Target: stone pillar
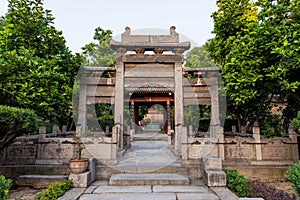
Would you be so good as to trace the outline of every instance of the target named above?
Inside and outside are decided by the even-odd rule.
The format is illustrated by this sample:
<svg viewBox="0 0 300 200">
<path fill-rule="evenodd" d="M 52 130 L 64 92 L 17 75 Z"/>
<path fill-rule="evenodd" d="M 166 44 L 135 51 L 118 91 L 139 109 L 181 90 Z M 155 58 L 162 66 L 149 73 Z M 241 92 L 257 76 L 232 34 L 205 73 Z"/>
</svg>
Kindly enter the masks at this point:
<svg viewBox="0 0 300 200">
<path fill-rule="evenodd" d="M 78 119 L 78 120 L 77 124 L 81 124 L 81 128 L 82 128 L 81 132 L 84 133 L 87 131 L 87 109 L 86 102 L 87 88 L 86 84 L 82 83 L 83 84 L 80 84 L 79 104 Z"/>
<path fill-rule="evenodd" d="M 131 100 L 131 110 L 132 114 L 131 115 L 131 128 L 132 130 L 135 131 L 135 111 L 134 107 L 135 109 L 134 104 L 134 100 Z M 135 133 L 133 131 L 133 134 Z"/>
<path fill-rule="evenodd" d="M 118 126 L 119 138 L 119 147 L 121 151 L 123 148 L 123 132 L 124 134 L 123 126 L 123 122 L 124 102 L 124 63 L 121 61 L 122 57 L 121 55 L 117 54 L 118 58 L 116 58 L 117 62 L 116 63 L 116 74 L 115 93 L 115 108 L 114 117 L 115 125 Z"/>
<path fill-rule="evenodd" d="M 168 99 L 167 104 L 167 120 L 168 132 L 171 128 L 171 123 L 170 108 L 170 102 Z"/>
<path fill-rule="evenodd" d="M 170 109 L 170 102 L 168 99 L 167 104 L 167 125 L 168 129 L 167 127 L 168 142 L 168 147 L 171 148 L 172 144 L 172 139 L 171 128 L 171 124 Z"/>
<path fill-rule="evenodd" d="M 209 80 L 208 84 L 211 84 L 209 85 L 209 89 L 211 100 L 211 113 L 210 130 L 210 137 L 213 138 L 218 138 L 219 131 L 220 125 L 220 117 L 219 106 L 218 87 L 218 81 L 216 77 L 212 77 L 214 78 L 209 78 Z"/>
<path fill-rule="evenodd" d="M 175 78 L 174 76 L 175 82 L 175 93 L 174 97 L 175 109 L 175 151 L 181 154 L 181 134 L 183 122 L 183 86 L 182 67 L 182 63 L 180 62 L 176 62 L 175 65 Z"/>
<path fill-rule="evenodd" d="M 253 138 L 255 139 L 256 155 L 256 159 L 258 160 L 262 160 L 262 151 L 261 146 L 260 129 L 258 123 L 259 122 L 255 122 L 253 128 Z"/>
</svg>

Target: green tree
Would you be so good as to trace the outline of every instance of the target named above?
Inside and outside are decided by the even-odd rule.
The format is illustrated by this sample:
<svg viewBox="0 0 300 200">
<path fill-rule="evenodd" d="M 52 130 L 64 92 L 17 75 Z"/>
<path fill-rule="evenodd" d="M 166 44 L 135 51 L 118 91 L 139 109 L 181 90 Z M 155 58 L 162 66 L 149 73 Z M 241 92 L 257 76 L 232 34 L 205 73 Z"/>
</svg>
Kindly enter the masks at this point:
<svg viewBox="0 0 300 200">
<path fill-rule="evenodd" d="M 83 52 L 83 56 L 85 57 L 85 61 L 84 65 L 87 66 L 93 66 L 110 67 L 114 67 L 115 63 L 114 59 L 115 53 L 110 47 L 110 42 L 112 39 L 112 31 L 110 30 L 105 30 L 98 26 L 95 30 L 94 39 L 97 43 L 93 42 L 87 44 L 82 48 Z"/>
<path fill-rule="evenodd" d="M 195 68 L 206 67 L 210 67 L 215 66 L 215 64 L 213 60 L 203 46 L 199 47 L 196 47 L 192 49 L 192 50 L 188 52 L 186 56 L 186 60 L 185 67 Z"/>
<path fill-rule="evenodd" d="M 44 10 L 42 0 L 9 0 L 8 8 L 8 12 L 3 18 L 0 29 L 0 104 L 33 109 L 40 118 L 49 120 L 57 123 L 61 125 L 67 123 L 69 117 L 72 94 L 72 88 L 75 77 L 83 58 L 79 54 L 73 55 L 67 46 L 61 31 L 56 30 L 53 24 L 54 18 L 49 10 Z"/>
<path fill-rule="evenodd" d="M 224 83 L 229 103 L 228 110 L 239 119 L 240 123 L 245 124 L 249 122 L 259 121 L 263 122 L 266 117 L 270 115 L 270 110 L 272 107 L 272 100 L 276 97 L 280 100 L 287 100 L 289 104 L 284 113 L 290 113 L 290 108 L 299 105 L 299 44 L 299 1 L 280 1 L 258 0 L 255 4 L 248 0 L 235 1 L 221 0 L 217 2 L 220 9 L 213 14 L 214 21 L 215 25 L 214 32 L 217 35 L 207 43 L 206 47 L 209 51 L 214 59 L 220 64 Z M 288 114 L 283 115 L 289 118 Z"/>
</svg>

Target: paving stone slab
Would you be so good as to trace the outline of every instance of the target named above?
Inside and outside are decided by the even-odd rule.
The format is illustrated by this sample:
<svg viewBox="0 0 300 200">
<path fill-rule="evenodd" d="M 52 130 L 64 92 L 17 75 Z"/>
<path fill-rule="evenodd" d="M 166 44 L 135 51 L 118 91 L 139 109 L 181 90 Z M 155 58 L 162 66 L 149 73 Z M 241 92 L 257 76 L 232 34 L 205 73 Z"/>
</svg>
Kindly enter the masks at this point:
<svg viewBox="0 0 300 200">
<path fill-rule="evenodd" d="M 72 189 L 66 192 L 65 195 L 57 199 L 60 200 L 74 200 L 78 199 L 83 192 L 84 192 L 85 188 L 72 188 Z"/>
<path fill-rule="evenodd" d="M 209 193 L 208 188 L 207 188 L 203 186 L 170 186 L 157 185 L 153 186 L 153 192 L 156 193 L 174 193 L 178 192 L 183 193 Z"/>
<path fill-rule="evenodd" d="M 99 181 L 95 181 L 90 185 L 95 186 L 107 186 L 108 185 L 108 181 L 104 180 L 97 180 Z"/>
<path fill-rule="evenodd" d="M 85 194 L 81 196 L 79 200 L 176 200 L 176 195 L 174 194 L 169 194 L 165 193 L 163 194 L 145 193 L 116 193 L 114 194 Z"/>
<path fill-rule="evenodd" d="M 190 181 L 188 177 L 184 175 L 178 174 L 171 174 L 164 173 L 160 174 L 113 174 L 110 179 L 109 181 L 109 185 L 117 185 L 121 186 L 134 185 L 189 185 Z"/>
<path fill-rule="evenodd" d="M 84 192 L 84 193 L 89 194 L 93 193 L 96 189 L 97 188 L 100 186 L 92 185 L 88 187 Z"/>
<path fill-rule="evenodd" d="M 94 194 L 103 193 L 151 193 L 151 186 L 102 186 L 100 187 L 99 187 L 93 192 Z"/>
<path fill-rule="evenodd" d="M 216 194 L 210 193 L 176 193 L 177 199 L 178 200 L 219 200 L 218 196 L 214 195 Z"/>
<path fill-rule="evenodd" d="M 221 200 L 239 200 L 239 199 L 232 191 L 225 187 L 211 187 L 212 191 L 216 193 L 218 195 Z"/>
</svg>

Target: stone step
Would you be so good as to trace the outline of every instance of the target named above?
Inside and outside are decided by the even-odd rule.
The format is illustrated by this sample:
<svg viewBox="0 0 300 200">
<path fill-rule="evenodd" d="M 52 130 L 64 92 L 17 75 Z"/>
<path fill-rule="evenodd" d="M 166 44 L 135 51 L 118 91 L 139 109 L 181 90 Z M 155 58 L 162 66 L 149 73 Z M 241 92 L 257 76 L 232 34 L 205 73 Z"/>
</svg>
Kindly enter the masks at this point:
<svg viewBox="0 0 300 200">
<path fill-rule="evenodd" d="M 168 138 L 167 134 L 157 132 L 153 131 L 145 131 L 141 134 L 137 134 L 133 135 L 133 140 L 138 141 L 150 140 L 154 140 L 167 141 L 168 139 Z"/>
<path fill-rule="evenodd" d="M 68 179 L 68 176 L 58 175 L 20 175 L 16 180 L 16 184 L 19 186 L 29 186 L 38 189 L 46 188 L 48 186 L 54 183 L 66 180 Z"/>
<path fill-rule="evenodd" d="M 113 174 L 109 180 L 109 185 L 127 186 L 144 185 L 189 185 L 190 181 L 188 177 L 184 175 L 180 174 L 163 173 L 161 174 Z"/>
</svg>

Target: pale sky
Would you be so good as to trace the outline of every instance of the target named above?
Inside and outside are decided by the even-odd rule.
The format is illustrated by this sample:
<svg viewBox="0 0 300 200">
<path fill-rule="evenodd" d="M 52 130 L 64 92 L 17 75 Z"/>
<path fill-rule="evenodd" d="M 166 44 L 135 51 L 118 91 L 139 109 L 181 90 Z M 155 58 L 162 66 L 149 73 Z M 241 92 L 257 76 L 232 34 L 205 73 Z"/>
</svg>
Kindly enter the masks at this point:
<svg viewBox="0 0 300 200">
<path fill-rule="evenodd" d="M 114 36 L 118 35 L 124 32 L 126 26 L 130 27 L 132 31 L 142 29 L 163 29 L 168 31 L 170 26 L 175 25 L 177 32 L 187 37 L 199 45 L 203 45 L 207 40 L 213 37 L 211 33 L 213 26 L 213 21 L 210 15 L 217 9 L 216 5 L 216 0 L 157 0 L 105 0 L 44 0 L 44 8 L 51 10 L 55 18 L 54 25 L 57 29 L 62 31 L 67 42 L 67 46 L 74 52 L 81 52 L 81 47 L 88 43 L 92 42 L 95 28 L 99 26 L 102 28 L 112 30 Z M 3 16 L 7 11 L 7 0 L 0 0 L 0 16 Z"/>
</svg>

